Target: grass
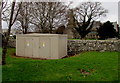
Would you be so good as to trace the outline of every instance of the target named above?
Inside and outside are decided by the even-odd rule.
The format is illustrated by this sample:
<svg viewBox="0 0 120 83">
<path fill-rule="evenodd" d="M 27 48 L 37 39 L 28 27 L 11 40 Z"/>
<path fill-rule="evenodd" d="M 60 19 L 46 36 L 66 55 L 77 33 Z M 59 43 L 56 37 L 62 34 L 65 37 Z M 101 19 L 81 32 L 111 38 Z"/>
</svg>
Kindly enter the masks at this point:
<svg viewBox="0 0 120 83">
<path fill-rule="evenodd" d="M 0 83 L 2 82 L 2 66 L 1 64 L 0 66 Z M 0 46 L 0 65 L 2 60 L 2 48 Z"/>
<path fill-rule="evenodd" d="M 70 40 L 83 40 L 81 39 L 67 39 Z M 86 40 L 99 40 L 97 39 L 83 39 Z"/>
<path fill-rule="evenodd" d="M 67 39 L 70 40 L 82 40 L 80 39 Z"/>
<path fill-rule="evenodd" d="M 15 49 L 11 49 L 11 47 L 8 51 L 7 56 L 7 64 L 3 66 L 3 79 L 2 77 L 3 82 L 8 81 L 114 81 L 118 80 L 118 53 L 116 52 L 88 52 L 82 53 L 76 56 L 71 57 L 57 60 L 37 60 L 21 58 L 11 57 L 10 55 L 15 52 Z M 89 74 L 85 74 L 84 72 L 81 72 L 81 69 L 87 72 L 89 72 Z"/>
</svg>

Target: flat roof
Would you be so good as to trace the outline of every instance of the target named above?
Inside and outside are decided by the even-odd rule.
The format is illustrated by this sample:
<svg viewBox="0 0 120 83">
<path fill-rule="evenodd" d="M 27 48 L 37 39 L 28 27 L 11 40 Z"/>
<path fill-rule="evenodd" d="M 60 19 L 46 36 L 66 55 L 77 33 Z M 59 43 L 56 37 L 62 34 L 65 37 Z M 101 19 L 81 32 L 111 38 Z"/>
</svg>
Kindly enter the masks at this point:
<svg viewBox="0 0 120 83">
<path fill-rule="evenodd" d="M 42 37 L 40 36 L 44 37 L 48 37 L 59 36 L 67 36 L 67 34 L 44 34 L 35 33 L 31 34 L 18 34 L 15 36 L 20 37 Z"/>
</svg>

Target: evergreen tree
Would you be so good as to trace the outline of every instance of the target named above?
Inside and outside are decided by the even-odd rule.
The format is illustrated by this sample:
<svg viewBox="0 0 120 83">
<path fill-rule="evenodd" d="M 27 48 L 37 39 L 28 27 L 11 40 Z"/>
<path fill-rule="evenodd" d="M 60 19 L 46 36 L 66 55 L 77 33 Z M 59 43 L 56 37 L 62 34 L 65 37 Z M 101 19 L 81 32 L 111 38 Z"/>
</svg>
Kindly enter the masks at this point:
<svg viewBox="0 0 120 83">
<path fill-rule="evenodd" d="M 98 30 L 98 35 L 100 36 L 100 40 L 101 39 L 113 38 L 117 37 L 117 33 L 115 29 L 114 30 L 114 25 L 109 21 L 107 21 L 107 22 L 100 26 L 100 28 Z"/>
</svg>

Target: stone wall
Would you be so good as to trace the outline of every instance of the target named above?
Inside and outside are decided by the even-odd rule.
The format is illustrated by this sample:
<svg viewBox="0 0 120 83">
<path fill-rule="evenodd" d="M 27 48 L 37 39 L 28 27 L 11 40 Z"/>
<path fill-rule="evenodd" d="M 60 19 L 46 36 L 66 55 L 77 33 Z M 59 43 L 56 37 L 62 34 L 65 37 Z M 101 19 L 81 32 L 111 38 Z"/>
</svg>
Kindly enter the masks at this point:
<svg viewBox="0 0 120 83">
<path fill-rule="evenodd" d="M 16 46 L 16 40 L 14 39 L 9 39 L 8 46 L 8 47 L 12 47 L 15 48 Z"/>
<path fill-rule="evenodd" d="M 75 54 L 86 51 L 120 51 L 120 40 L 68 40 L 68 55 L 71 54 Z M 8 46 L 11 47 L 16 47 L 16 43 L 15 39 L 10 39 Z"/>
<path fill-rule="evenodd" d="M 85 51 L 120 51 L 120 40 L 68 40 L 68 54 L 72 54 L 70 55 L 75 54 Z"/>
</svg>

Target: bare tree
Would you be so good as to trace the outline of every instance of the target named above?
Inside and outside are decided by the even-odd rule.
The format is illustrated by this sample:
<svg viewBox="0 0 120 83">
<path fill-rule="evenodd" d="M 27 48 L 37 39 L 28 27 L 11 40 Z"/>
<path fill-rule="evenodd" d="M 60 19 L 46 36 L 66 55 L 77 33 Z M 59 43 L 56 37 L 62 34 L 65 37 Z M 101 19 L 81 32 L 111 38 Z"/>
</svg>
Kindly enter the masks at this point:
<svg viewBox="0 0 120 83">
<path fill-rule="evenodd" d="M 48 16 L 47 7 L 46 6 L 47 2 L 34 2 L 36 3 L 32 3 L 32 7 L 30 7 L 30 17 L 31 15 L 30 19 L 30 23 L 33 24 L 37 27 L 37 31 L 40 32 L 44 32 L 45 28 L 47 24 L 47 14 Z"/>
<path fill-rule="evenodd" d="M 85 38 L 86 35 L 91 31 L 94 21 L 102 16 L 105 16 L 107 12 L 107 10 L 106 10 L 102 7 L 100 2 L 85 2 L 81 4 L 80 5 L 80 6 L 74 9 L 74 14 L 73 15 L 74 21 L 77 26 L 76 25 L 76 30 L 77 30 L 81 37 L 81 38 Z"/>
<path fill-rule="evenodd" d="M 64 3 L 60 2 L 22 2 L 22 6 L 20 10 L 19 14 L 17 18 L 16 25 L 17 23 L 17 29 L 21 30 L 24 32 L 22 33 L 27 33 L 27 31 L 32 30 L 35 30 L 35 32 L 46 33 L 44 32 L 51 33 L 52 33 L 53 28 L 54 28 L 62 24 L 65 24 L 67 22 L 66 17 L 67 16 L 65 16 L 67 12 L 66 11 L 68 7 L 68 5 L 67 7 Z M 32 29 L 31 28 L 30 26 L 33 26 L 34 24 L 34 28 Z"/>
<path fill-rule="evenodd" d="M 37 26 L 39 32 L 45 32 L 47 29 L 47 32 L 52 33 L 53 28 L 57 26 L 61 23 L 65 23 L 66 22 L 65 18 L 66 20 L 65 14 L 66 14 L 65 10 L 66 12 L 67 6 L 66 7 L 63 3 L 59 2 L 35 2 L 32 7 L 34 7 L 29 10 L 32 11 L 31 14 L 30 20 L 31 18 L 30 22 L 35 25 Z"/>
<path fill-rule="evenodd" d="M 30 8 L 29 4 L 30 6 L 30 2 L 21 2 L 21 8 L 18 15 L 16 23 L 18 23 L 16 24 L 21 26 L 17 26 L 17 28 L 22 30 L 23 34 L 27 34 L 29 26 L 29 21 L 30 15 L 29 8 L 30 10 L 29 6 Z"/>
<path fill-rule="evenodd" d="M 2 31 L 2 0 L 1 0 L 0 5 L 0 34 Z"/>
<path fill-rule="evenodd" d="M 7 1 L 2 0 L 0 1 L 0 33 L 2 33 L 2 21 L 5 18 L 5 15 L 4 14 L 8 10 L 9 6 L 7 6 Z M 3 14 L 3 17 L 2 17 Z M 6 17 L 7 17 L 7 16 Z M 3 18 L 4 17 L 4 18 Z"/>
<path fill-rule="evenodd" d="M 16 0 L 13 0 L 11 9 L 10 18 L 9 22 L 8 31 L 6 35 L 6 38 L 4 38 L 4 43 L 3 48 L 2 52 L 3 50 L 2 55 L 2 65 L 5 65 L 6 63 L 5 58 L 6 60 L 7 47 L 9 39 L 11 28 L 13 25 L 18 15 L 20 8 L 20 4 L 19 7 L 15 13 L 15 10 Z"/>
<path fill-rule="evenodd" d="M 49 29 L 50 33 L 52 33 L 52 29 L 57 26 L 61 25 L 65 25 L 66 21 L 67 22 L 66 18 L 67 20 L 66 16 L 67 12 L 67 6 L 63 4 L 65 3 L 58 2 L 53 3 L 51 3 L 53 2 L 49 3 L 48 2 L 49 11 L 48 9 L 49 14 L 48 15 L 48 19 Z"/>
</svg>

